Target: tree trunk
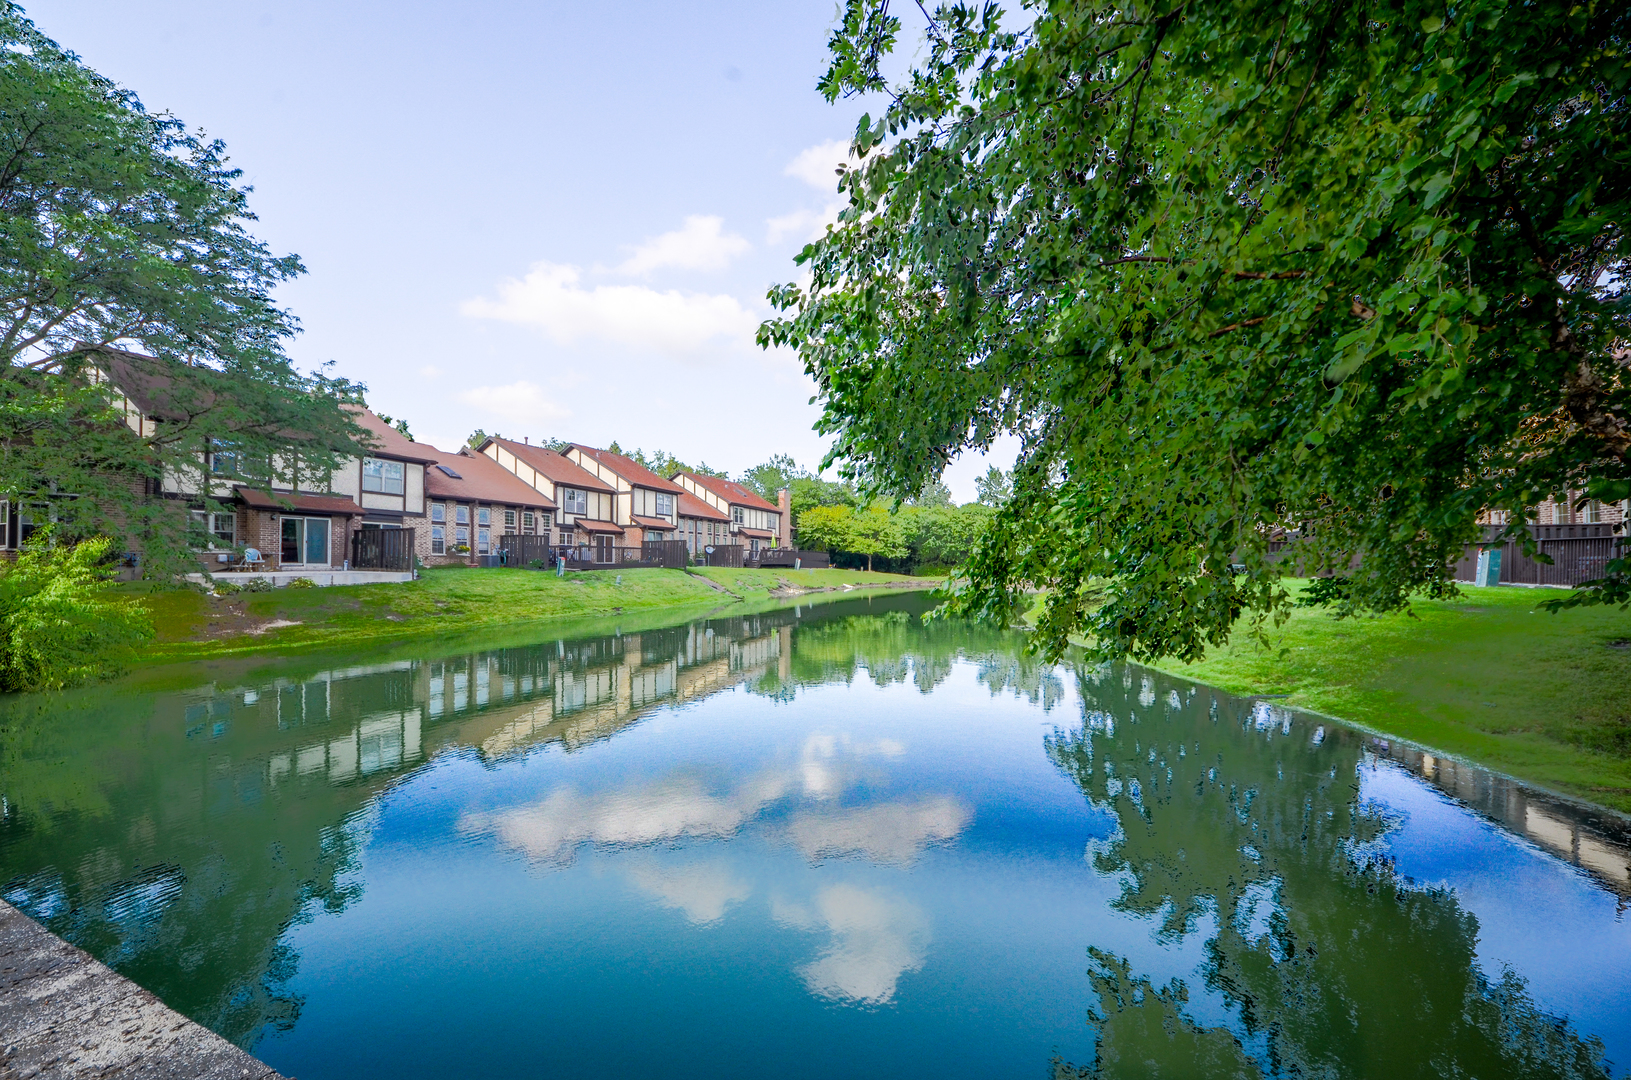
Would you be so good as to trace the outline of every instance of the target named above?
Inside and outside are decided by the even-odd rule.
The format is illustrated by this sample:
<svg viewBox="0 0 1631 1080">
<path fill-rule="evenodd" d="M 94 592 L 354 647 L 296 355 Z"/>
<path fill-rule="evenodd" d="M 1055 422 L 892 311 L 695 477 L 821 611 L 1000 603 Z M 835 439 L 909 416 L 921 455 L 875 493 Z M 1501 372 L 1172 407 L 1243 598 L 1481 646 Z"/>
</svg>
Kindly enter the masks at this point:
<svg viewBox="0 0 1631 1080">
<path fill-rule="evenodd" d="M 868 553 L 867 558 L 867 572 L 872 572 L 872 557 L 871 553 Z"/>
</svg>

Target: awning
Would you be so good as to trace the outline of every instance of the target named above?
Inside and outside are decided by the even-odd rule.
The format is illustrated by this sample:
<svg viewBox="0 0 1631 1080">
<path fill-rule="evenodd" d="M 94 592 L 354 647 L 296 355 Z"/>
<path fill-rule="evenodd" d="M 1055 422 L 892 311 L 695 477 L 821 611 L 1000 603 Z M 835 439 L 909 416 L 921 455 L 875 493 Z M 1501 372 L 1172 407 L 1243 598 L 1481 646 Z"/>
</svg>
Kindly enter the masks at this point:
<svg viewBox="0 0 1631 1080">
<path fill-rule="evenodd" d="M 651 530 L 673 531 L 678 527 L 667 519 L 632 516 L 632 522 L 646 529 Z"/>
<path fill-rule="evenodd" d="M 777 534 L 770 531 L 746 528 L 739 528 L 736 532 L 737 535 L 753 538 L 773 540 L 777 538 Z"/>
<path fill-rule="evenodd" d="M 310 513 L 335 516 L 362 514 L 364 509 L 348 496 L 334 496 L 277 494 L 236 485 L 234 490 L 238 498 L 247 506 L 257 509 L 276 511 Z"/>
<path fill-rule="evenodd" d="M 623 534 L 625 529 L 615 523 L 581 518 L 577 518 L 573 526 L 575 528 L 588 533 Z"/>
</svg>

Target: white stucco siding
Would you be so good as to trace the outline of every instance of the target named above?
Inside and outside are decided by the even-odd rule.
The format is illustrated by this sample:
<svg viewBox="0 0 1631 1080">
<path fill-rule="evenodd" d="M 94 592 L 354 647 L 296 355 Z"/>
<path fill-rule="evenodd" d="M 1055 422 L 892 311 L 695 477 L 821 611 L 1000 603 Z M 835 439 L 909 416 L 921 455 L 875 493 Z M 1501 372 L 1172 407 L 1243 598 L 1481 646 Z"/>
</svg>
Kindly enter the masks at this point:
<svg viewBox="0 0 1631 1080">
<path fill-rule="evenodd" d="M 407 463 L 405 471 L 405 508 L 408 513 L 423 514 L 425 501 L 425 465 L 416 463 Z"/>
</svg>

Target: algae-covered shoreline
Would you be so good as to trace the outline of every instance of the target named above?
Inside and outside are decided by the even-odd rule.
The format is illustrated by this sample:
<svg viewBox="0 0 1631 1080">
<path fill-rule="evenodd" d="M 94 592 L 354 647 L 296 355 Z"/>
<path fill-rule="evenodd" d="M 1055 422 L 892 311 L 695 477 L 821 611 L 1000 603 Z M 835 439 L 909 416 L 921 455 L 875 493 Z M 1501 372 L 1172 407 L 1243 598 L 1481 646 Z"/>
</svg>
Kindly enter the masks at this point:
<svg viewBox="0 0 1631 1080">
<path fill-rule="evenodd" d="M 1444 601 L 1417 600 L 1406 613 L 1337 619 L 1322 609 L 1298 608 L 1284 625 L 1268 629 L 1266 646 L 1243 632 L 1196 663 L 1162 660 L 1148 666 L 1238 695 L 1275 697 L 1278 702 L 1466 760 L 1535 785 L 1623 813 L 1631 812 L 1631 613 L 1612 607 L 1575 608 L 1554 614 L 1536 607 L 1553 593 L 1512 587 L 1463 587 L 1460 596 Z"/>
<path fill-rule="evenodd" d="M 525 637 L 547 622 L 551 632 L 576 632 L 578 623 L 658 615 L 664 625 L 726 606 L 733 612 L 849 594 L 862 589 L 921 590 L 936 587 L 940 580 L 847 570 L 764 570 L 701 568 L 694 570 L 637 569 L 564 575 L 517 569 L 441 569 L 425 571 L 413 582 L 209 595 L 193 589 L 129 590 L 131 600 L 144 604 L 153 616 L 156 635 L 133 667 L 317 649 L 346 648 L 482 634 L 489 638 Z"/>
</svg>

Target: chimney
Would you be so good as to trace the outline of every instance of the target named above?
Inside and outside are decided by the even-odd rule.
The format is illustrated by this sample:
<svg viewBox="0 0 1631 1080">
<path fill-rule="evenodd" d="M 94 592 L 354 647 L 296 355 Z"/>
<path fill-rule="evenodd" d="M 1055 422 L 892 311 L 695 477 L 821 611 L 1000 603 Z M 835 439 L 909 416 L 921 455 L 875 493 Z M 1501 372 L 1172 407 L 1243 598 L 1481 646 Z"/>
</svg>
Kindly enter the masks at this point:
<svg viewBox="0 0 1631 1080">
<path fill-rule="evenodd" d="M 789 489 L 784 487 L 778 490 L 777 497 L 777 504 L 780 514 L 778 536 L 778 546 L 784 548 L 792 546 L 792 525 L 790 515 L 790 494 Z"/>
<path fill-rule="evenodd" d="M 530 445 L 530 436 L 524 436 L 524 444 Z"/>
</svg>

